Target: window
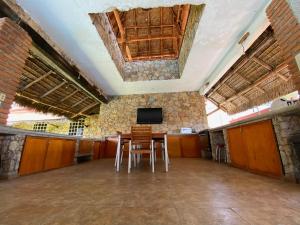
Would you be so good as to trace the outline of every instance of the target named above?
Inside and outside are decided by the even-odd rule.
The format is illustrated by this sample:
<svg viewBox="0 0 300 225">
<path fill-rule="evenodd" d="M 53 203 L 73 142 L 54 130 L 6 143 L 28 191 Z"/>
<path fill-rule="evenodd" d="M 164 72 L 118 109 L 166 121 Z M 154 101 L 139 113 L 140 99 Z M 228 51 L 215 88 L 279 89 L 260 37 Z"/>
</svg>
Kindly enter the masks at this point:
<svg viewBox="0 0 300 225">
<path fill-rule="evenodd" d="M 43 122 L 36 122 L 33 127 L 33 130 L 39 132 L 46 132 L 47 127 L 47 123 Z"/>
<path fill-rule="evenodd" d="M 69 131 L 69 135 L 72 136 L 81 136 L 83 135 L 84 127 L 84 119 L 79 119 L 79 120 L 75 122 L 71 122 L 70 124 Z"/>
</svg>

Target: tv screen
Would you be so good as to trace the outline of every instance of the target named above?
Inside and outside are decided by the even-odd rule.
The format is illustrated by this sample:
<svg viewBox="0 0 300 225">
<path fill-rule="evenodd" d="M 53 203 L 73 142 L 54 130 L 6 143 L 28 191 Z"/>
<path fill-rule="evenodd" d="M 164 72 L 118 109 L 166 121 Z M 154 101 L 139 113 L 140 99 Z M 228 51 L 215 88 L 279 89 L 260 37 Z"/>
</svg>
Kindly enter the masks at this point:
<svg viewBox="0 0 300 225">
<path fill-rule="evenodd" d="M 137 111 L 137 124 L 161 124 L 163 120 L 162 112 L 162 108 L 138 108 Z"/>
</svg>

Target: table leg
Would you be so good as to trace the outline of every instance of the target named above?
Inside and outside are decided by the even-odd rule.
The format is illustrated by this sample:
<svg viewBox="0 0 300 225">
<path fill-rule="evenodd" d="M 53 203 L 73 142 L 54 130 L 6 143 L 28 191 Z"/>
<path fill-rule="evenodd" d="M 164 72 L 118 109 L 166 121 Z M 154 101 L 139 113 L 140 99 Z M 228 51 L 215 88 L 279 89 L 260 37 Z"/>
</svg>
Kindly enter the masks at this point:
<svg viewBox="0 0 300 225">
<path fill-rule="evenodd" d="M 118 139 L 117 150 L 116 156 L 117 154 L 117 172 L 119 172 L 120 162 L 120 158 L 121 144 L 121 135 L 118 135 Z"/>
<path fill-rule="evenodd" d="M 168 162 L 169 164 L 168 151 L 167 138 L 167 134 L 164 135 L 164 141 L 165 149 L 164 153 L 165 151 L 165 167 L 167 173 L 168 171 Z"/>
</svg>

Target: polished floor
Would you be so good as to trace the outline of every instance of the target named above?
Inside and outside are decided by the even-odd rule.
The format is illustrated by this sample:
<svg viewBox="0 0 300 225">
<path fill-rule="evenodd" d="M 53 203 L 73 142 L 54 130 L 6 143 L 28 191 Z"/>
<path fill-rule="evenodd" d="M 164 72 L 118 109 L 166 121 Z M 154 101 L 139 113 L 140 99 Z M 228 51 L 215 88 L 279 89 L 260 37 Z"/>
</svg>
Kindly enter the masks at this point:
<svg viewBox="0 0 300 225">
<path fill-rule="evenodd" d="M 100 225 L 104 224 L 133 225 L 158 225 L 162 224 L 179 225 L 215 225 L 220 224 L 237 225 L 300 224 L 300 185 L 293 184 L 274 179 L 256 175 L 233 168 L 200 159 L 173 159 L 169 173 L 163 172 L 162 163 L 158 163 L 155 174 L 152 174 L 146 162 L 128 176 L 125 168 L 118 174 L 114 172 L 112 160 L 100 160 L 61 169 L 0 182 L 0 224 L 31 225 L 53 224 L 58 225 Z"/>
</svg>

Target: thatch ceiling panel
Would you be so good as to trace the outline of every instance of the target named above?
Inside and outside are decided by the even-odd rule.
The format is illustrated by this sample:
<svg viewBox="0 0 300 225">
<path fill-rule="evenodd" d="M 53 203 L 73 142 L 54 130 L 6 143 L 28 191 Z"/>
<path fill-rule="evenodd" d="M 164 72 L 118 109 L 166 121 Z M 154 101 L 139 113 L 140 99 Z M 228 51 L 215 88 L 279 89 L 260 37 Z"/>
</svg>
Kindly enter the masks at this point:
<svg viewBox="0 0 300 225">
<path fill-rule="evenodd" d="M 65 72 L 57 67 L 51 65 L 52 61 L 48 59 L 46 55 L 41 58 L 36 55 L 34 51 L 30 51 L 30 54 L 25 63 L 25 67 L 21 77 L 20 85 L 17 94 L 16 100 L 19 104 L 37 109 L 38 111 L 49 112 L 75 119 L 92 113 L 93 114 L 99 112 L 100 99 L 99 100 L 91 94 L 86 91 L 83 86 L 79 86 L 70 77 L 66 77 Z"/>
<path fill-rule="evenodd" d="M 282 95 L 289 93 L 297 89 L 290 78 L 291 75 L 281 55 L 281 51 L 279 45 L 274 37 L 273 30 L 269 27 L 253 44 L 239 60 L 228 70 L 220 81 L 207 93 L 207 97 L 220 108 L 231 114 L 243 111 L 254 106 L 262 104 Z"/>
</svg>

